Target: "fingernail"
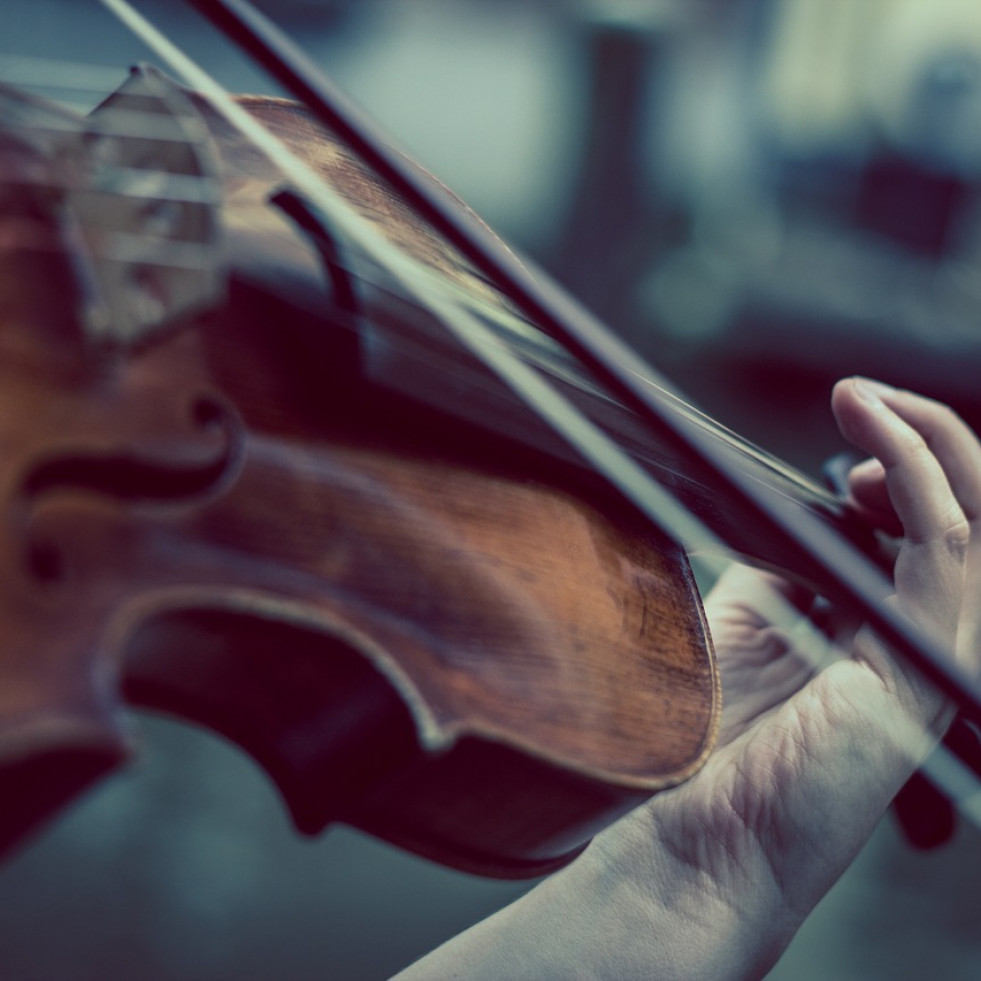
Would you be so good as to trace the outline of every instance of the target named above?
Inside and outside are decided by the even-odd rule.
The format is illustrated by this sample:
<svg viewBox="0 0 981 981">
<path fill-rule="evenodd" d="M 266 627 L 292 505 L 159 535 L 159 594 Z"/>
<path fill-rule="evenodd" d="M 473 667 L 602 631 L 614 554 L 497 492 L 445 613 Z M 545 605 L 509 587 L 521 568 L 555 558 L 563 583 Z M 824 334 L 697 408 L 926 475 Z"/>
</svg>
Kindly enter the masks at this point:
<svg viewBox="0 0 981 981">
<path fill-rule="evenodd" d="M 851 468 L 848 475 L 850 480 L 871 480 L 880 478 L 884 473 L 884 468 L 880 461 L 874 458 L 869 458 L 857 464 Z"/>
<path fill-rule="evenodd" d="M 884 407 L 884 403 L 880 397 L 879 393 L 876 389 L 880 391 L 888 386 L 880 386 L 879 384 L 863 378 L 855 378 L 853 383 L 856 395 L 870 406 L 875 408 Z"/>
<path fill-rule="evenodd" d="M 883 396 L 897 393 L 897 389 L 887 383 L 861 376 L 856 376 L 866 385 Z"/>
</svg>

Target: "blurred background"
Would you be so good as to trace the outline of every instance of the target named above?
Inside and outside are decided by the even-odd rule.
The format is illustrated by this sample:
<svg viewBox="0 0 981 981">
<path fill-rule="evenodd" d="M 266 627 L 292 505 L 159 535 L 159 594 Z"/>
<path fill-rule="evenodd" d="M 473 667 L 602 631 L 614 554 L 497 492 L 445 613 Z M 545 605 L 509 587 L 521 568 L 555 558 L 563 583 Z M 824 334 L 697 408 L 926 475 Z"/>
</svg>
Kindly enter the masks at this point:
<svg viewBox="0 0 981 981">
<path fill-rule="evenodd" d="M 809 470 L 839 447 L 826 407 L 830 383 L 844 374 L 866 373 L 951 401 L 976 428 L 981 421 L 981 209 L 981 8 L 972 0 L 372 0 L 266 0 L 264 5 L 393 136 L 510 240 L 539 260 L 714 416 Z M 450 873 L 340 828 L 313 842 L 296 838 L 271 787 L 251 763 L 217 738 L 148 716 L 139 720 L 146 746 L 139 766 L 99 788 L 0 871 L 0 976 L 11 981 L 201 981 L 383 977 L 529 887 Z M 963 826 L 953 844 L 936 853 L 913 854 L 887 821 L 772 974 L 773 979 L 974 979 L 981 964 L 981 916 L 975 898 L 981 875 L 981 836 Z M 3 0 L 0 79 L 43 83 L 46 93 L 82 105 L 97 96 L 75 88 L 82 78 L 109 89 L 145 51 L 92 0 Z M 177 0 L 140 6 L 232 89 L 276 90 Z"/>
</svg>

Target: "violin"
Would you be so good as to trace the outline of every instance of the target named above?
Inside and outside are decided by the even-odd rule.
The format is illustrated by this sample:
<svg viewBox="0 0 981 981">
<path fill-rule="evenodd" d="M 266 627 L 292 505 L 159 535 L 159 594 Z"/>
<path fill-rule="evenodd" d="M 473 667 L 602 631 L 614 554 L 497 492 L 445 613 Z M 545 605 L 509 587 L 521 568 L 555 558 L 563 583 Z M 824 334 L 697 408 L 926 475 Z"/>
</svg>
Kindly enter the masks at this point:
<svg viewBox="0 0 981 981">
<path fill-rule="evenodd" d="M 339 820 L 446 864 L 495 876 L 534 876 L 567 862 L 603 827 L 654 793 L 688 778 L 710 753 L 720 709 L 717 672 L 694 578 L 657 485 L 731 551 L 796 576 L 825 596 L 869 605 L 873 622 L 972 707 L 972 690 L 930 653 L 932 645 L 882 603 L 889 548 L 837 498 L 684 406 L 647 371 L 639 381 L 561 298 L 528 292 L 534 274 L 498 246 L 487 262 L 467 246 L 490 235 L 470 217 L 435 228 L 424 200 L 447 197 L 409 164 L 396 171 L 352 136 L 342 118 L 320 114 L 318 85 L 300 85 L 307 105 L 256 97 L 235 102 L 330 188 L 341 209 L 227 120 L 209 95 L 182 87 L 152 68 L 142 68 L 88 117 L 77 117 L 5 86 L 0 92 L 2 208 L 19 235 L 1 274 L 5 533 L 2 540 L 0 779 L 10 805 L 0 816 L 0 847 L 9 851 L 88 786 L 128 760 L 134 743 L 125 705 L 151 708 L 203 725 L 242 746 L 270 775 L 304 833 Z M 573 423 L 558 433 L 542 407 L 515 397 L 528 375 L 544 379 Z M 630 486 L 612 486 L 600 461 L 613 446 L 614 469 L 638 475 Z M 218 18 L 248 11 L 240 4 L 199 4 Z M 448 318 L 467 324 L 468 336 L 445 332 Z M 349 235 L 351 210 L 371 234 Z M 267 64 L 282 64 L 282 50 L 263 49 Z M 856 574 L 836 568 L 842 555 L 855 559 Z M 440 298 L 422 302 L 436 279 Z"/>
<path fill-rule="evenodd" d="M 247 256 L 227 277 L 227 295 L 213 308 L 215 267 L 186 279 L 100 263 L 110 235 L 104 191 L 81 190 L 71 218 L 80 223 L 100 215 L 87 317 L 79 324 L 68 303 L 37 311 L 38 284 L 52 273 L 49 253 L 30 255 L 7 286 L 29 285 L 8 316 L 8 363 L 21 365 L 6 416 L 23 436 L 8 440 L 11 492 L 20 498 L 19 532 L 10 542 L 7 622 L 26 663 L 8 663 L 8 675 L 25 677 L 7 696 L 3 777 L 19 807 L 3 815 L 3 841 L 12 845 L 43 811 L 127 756 L 127 736 L 118 698 L 195 720 L 243 745 L 272 774 L 301 830 L 312 832 L 339 818 L 428 854 L 481 870 L 531 871 L 559 862 L 612 817 L 696 767 L 709 746 L 718 711 L 717 684 L 694 584 L 683 562 L 631 516 L 610 518 L 598 492 L 564 479 L 573 466 L 414 402 L 371 378 L 388 371 L 409 375 L 381 337 L 335 326 L 317 251 L 270 200 L 280 175 L 158 72 L 140 68 L 87 122 L 90 132 L 136 111 L 203 123 L 217 160 L 175 154 L 164 179 L 221 174 L 224 231 Z M 354 182 L 357 199 L 373 190 L 365 175 L 288 103 L 249 99 L 248 110 L 322 156 L 333 180 Z M 198 245 L 215 241 L 211 207 L 192 203 L 173 215 L 173 241 L 193 229 Z M 159 300 L 117 317 L 120 283 L 135 278 Z M 385 202 L 385 228 L 427 245 L 395 203 Z M 91 141 L 89 152 L 132 167 L 126 138 L 113 150 Z M 7 117 L 45 111 L 7 92 Z M 381 290 L 373 325 L 384 324 L 391 297 Z M 73 298 L 72 270 L 55 294 Z M 434 240 L 434 262 L 447 259 Z M 176 326 L 157 327 L 163 312 Z M 131 215 L 110 216 L 129 228 Z"/>
</svg>

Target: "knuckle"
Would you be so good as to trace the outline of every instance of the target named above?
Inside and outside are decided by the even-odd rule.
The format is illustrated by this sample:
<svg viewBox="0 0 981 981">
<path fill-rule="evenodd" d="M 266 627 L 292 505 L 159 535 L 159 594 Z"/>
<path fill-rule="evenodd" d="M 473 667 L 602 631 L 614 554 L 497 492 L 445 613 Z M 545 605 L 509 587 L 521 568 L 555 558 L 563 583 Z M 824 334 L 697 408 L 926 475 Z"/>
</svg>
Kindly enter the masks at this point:
<svg viewBox="0 0 981 981">
<path fill-rule="evenodd" d="M 903 425 L 896 428 L 893 435 L 897 452 L 902 460 L 913 461 L 922 457 L 934 455 L 930 446 L 921 434 L 911 427 Z"/>
<path fill-rule="evenodd" d="M 968 428 L 967 425 L 959 414 L 949 406 L 943 403 L 935 402 L 932 407 L 933 423 L 934 431 L 938 431 L 949 432 L 956 429 L 963 428 Z"/>
<path fill-rule="evenodd" d="M 969 549 L 972 538 L 972 526 L 960 507 L 952 502 L 944 513 L 937 514 L 922 527 L 918 533 L 914 531 L 907 534 L 906 539 L 911 545 L 935 548 L 940 547 L 943 551 L 957 559 L 964 559 Z"/>
<path fill-rule="evenodd" d="M 945 527 L 940 537 L 941 541 L 952 554 L 961 555 L 967 552 L 971 539 L 971 525 L 961 512 L 952 517 Z"/>
</svg>

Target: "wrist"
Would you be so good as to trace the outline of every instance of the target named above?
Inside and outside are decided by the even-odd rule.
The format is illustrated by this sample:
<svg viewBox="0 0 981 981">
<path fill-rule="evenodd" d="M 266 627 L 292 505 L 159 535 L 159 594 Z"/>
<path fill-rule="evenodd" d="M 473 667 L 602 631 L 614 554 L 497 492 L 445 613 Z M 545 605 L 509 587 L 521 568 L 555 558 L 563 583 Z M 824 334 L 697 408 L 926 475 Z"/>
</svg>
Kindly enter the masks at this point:
<svg viewBox="0 0 981 981">
<path fill-rule="evenodd" d="M 774 900 L 772 888 L 747 889 L 743 905 L 708 874 L 693 867 L 666 842 L 648 808 L 643 808 L 600 836 L 580 858 L 517 901 L 435 951 L 399 976 L 405 981 L 458 977 L 538 981 L 578 979 L 601 981 L 647 978 L 665 981 L 739 981 L 763 977 L 782 952 L 801 920 Z"/>
<path fill-rule="evenodd" d="M 632 956 L 631 970 L 612 976 L 627 978 L 655 978 L 659 981 L 746 981 L 763 978 L 777 961 L 809 912 L 792 908 L 761 852 L 736 855 L 720 840 L 706 841 L 706 829 L 693 821 L 688 828 L 665 796 L 655 806 L 639 809 L 597 839 L 582 859 L 595 865 L 592 875 L 600 882 L 606 881 L 607 912 L 624 934 L 623 950 Z M 687 839 L 693 849 L 678 846 Z"/>
</svg>

